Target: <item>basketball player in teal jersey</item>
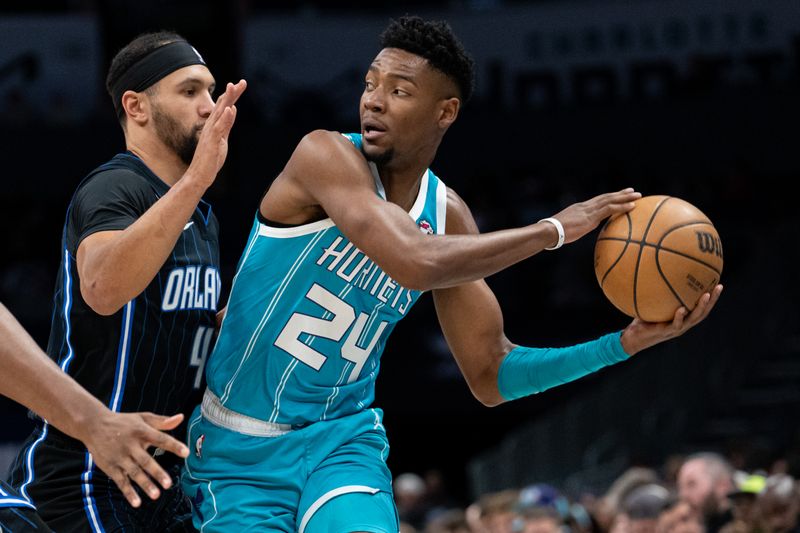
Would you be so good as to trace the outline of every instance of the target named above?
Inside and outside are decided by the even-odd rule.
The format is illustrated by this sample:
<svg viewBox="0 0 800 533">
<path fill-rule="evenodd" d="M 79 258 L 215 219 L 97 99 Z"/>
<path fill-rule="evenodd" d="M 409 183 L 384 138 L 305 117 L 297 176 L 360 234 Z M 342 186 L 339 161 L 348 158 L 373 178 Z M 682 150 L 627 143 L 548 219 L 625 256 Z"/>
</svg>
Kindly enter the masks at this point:
<svg viewBox="0 0 800 533">
<path fill-rule="evenodd" d="M 389 448 L 379 409 L 371 408 L 381 355 L 390 333 L 424 291 L 431 290 L 445 337 L 475 397 L 489 406 L 544 390 L 623 360 L 645 348 L 683 333 L 706 316 L 720 295 L 721 287 L 703 296 L 691 314 L 681 308 L 670 323 L 652 324 L 634 321 L 626 329 L 580 345 L 555 350 L 520 347 L 506 339 L 499 305 L 483 278 L 542 251 L 578 240 L 610 215 L 629 211 L 640 194 L 629 188 L 570 206 L 551 218 L 520 228 L 481 235 L 465 203 L 428 168 L 443 136 L 472 92 L 472 63 L 446 24 L 405 17 L 393 22 L 382 36 L 383 48 L 368 69 L 360 107 L 361 134 L 319 131 L 306 135 L 264 197 L 237 270 L 220 336 L 207 368 L 208 388 L 189 425 L 189 456 L 182 483 L 194 504 L 195 526 L 203 531 L 398 532 L 398 524 L 391 492 L 391 476 L 385 463 Z"/>
</svg>

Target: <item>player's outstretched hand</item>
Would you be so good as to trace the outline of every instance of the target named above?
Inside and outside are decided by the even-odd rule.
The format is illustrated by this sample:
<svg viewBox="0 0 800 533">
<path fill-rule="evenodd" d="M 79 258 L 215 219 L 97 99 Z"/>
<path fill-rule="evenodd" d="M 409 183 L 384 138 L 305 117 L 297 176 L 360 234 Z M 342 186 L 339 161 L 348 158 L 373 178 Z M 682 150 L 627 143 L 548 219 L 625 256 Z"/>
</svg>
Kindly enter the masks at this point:
<svg viewBox="0 0 800 533">
<path fill-rule="evenodd" d="M 628 355 L 633 355 L 642 350 L 672 338 L 680 336 L 706 318 L 719 299 L 723 289 L 723 285 L 717 285 L 710 293 L 706 293 L 701 296 L 693 310 L 689 313 L 685 307 L 680 307 L 676 312 L 672 322 L 650 323 L 635 318 L 622 333 L 621 341 L 623 348 Z"/>
<path fill-rule="evenodd" d="M 170 477 L 147 451 L 148 447 L 157 447 L 184 458 L 188 456 L 188 448 L 182 443 L 161 431 L 174 429 L 183 421 L 183 414 L 168 417 L 146 412 L 138 413 L 117 413 L 109 411 L 102 416 L 93 420 L 86 429 L 87 436 L 83 440 L 92 456 L 94 463 L 114 481 L 132 506 L 137 507 L 142 503 L 131 482 L 140 486 L 151 499 L 159 498 L 160 492 L 154 481 L 155 479 L 165 490 L 173 484 Z"/>
<path fill-rule="evenodd" d="M 217 99 L 214 109 L 203 126 L 191 164 L 186 174 L 197 180 L 200 185 L 207 188 L 212 184 L 225 161 L 228 149 L 228 137 L 235 120 L 237 112 L 235 104 L 248 85 L 244 79 L 235 84 L 228 83 L 224 93 Z"/>
<path fill-rule="evenodd" d="M 643 196 L 632 188 L 627 188 L 620 191 L 600 195 L 586 201 L 573 204 L 553 216 L 564 226 L 565 243 L 574 242 L 593 230 L 605 219 L 613 215 L 628 212 L 634 208 L 634 202 Z"/>
</svg>

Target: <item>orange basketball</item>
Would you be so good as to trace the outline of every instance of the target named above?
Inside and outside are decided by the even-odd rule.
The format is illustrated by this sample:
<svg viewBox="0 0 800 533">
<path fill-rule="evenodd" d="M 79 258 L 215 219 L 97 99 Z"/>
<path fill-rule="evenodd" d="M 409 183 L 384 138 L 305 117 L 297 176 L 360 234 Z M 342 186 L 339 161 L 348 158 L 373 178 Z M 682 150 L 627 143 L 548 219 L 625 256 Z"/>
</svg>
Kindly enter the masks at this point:
<svg viewBox="0 0 800 533">
<path fill-rule="evenodd" d="M 708 292 L 719 282 L 723 264 L 723 256 L 720 238 L 711 221 L 698 209 L 684 200 L 667 196 L 647 196 L 636 201 L 634 209 L 627 213 L 613 217 L 603 227 L 598 237 L 595 249 L 595 273 L 605 295 L 622 313 L 650 322 L 671 321 L 680 305 L 692 310 L 702 294 Z"/>
</svg>

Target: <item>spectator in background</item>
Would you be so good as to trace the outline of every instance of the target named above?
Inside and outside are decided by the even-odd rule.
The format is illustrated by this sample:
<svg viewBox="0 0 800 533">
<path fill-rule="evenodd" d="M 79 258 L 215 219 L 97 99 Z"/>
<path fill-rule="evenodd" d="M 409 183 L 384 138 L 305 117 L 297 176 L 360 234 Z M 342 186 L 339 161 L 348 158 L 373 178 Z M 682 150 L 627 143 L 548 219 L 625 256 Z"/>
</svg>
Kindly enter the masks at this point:
<svg viewBox="0 0 800 533">
<path fill-rule="evenodd" d="M 561 517 L 557 511 L 551 507 L 532 507 L 520 511 L 520 515 L 513 531 L 516 533 L 561 533 L 563 522 Z"/>
<path fill-rule="evenodd" d="M 398 513 L 399 519 L 418 529 L 424 525 L 425 515 L 427 508 L 425 499 L 427 492 L 424 480 L 418 475 L 414 473 L 403 473 L 394 478 L 393 485 L 394 498 Z"/>
<path fill-rule="evenodd" d="M 800 487 L 795 479 L 785 474 L 778 474 L 767 479 L 764 491 L 759 496 L 756 503 L 756 511 L 759 529 L 764 533 L 800 533 Z"/>
<path fill-rule="evenodd" d="M 698 516 L 693 511 L 690 505 L 686 501 L 677 500 L 670 506 L 665 509 L 658 518 L 656 525 L 656 533 L 705 533 L 705 529 Z"/>
<path fill-rule="evenodd" d="M 743 472 L 736 472 L 734 475 L 734 481 L 736 489 L 728 495 L 732 505 L 731 508 L 733 519 L 725 526 L 721 529 L 721 533 L 748 533 L 752 531 L 756 523 L 755 506 L 758 495 L 763 492 L 766 485 L 766 478 L 762 475 L 757 474 L 749 475 Z"/>
<path fill-rule="evenodd" d="M 558 490 L 547 484 L 540 483 L 526 487 L 520 491 L 519 499 L 515 508 L 518 516 L 515 520 L 514 532 L 531 533 L 558 533 L 561 529 L 569 515 L 570 504 L 566 498 L 560 494 Z"/>
<path fill-rule="evenodd" d="M 702 452 L 688 456 L 678 474 L 678 486 L 679 498 L 688 504 L 704 525 L 708 533 L 716 533 L 725 525 L 733 519 L 730 501 L 727 496 L 734 488 L 732 467 L 721 455 L 709 452 Z"/>
<path fill-rule="evenodd" d="M 668 490 L 659 484 L 652 483 L 637 487 L 626 496 L 621 505 L 621 512 L 616 521 L 613 531 L 621 533 L 655 533 L 658 518 L 662 512 L 668 505 L 670 501 L 670 494 Z"/>
<path fill-rule="evenodd" d="M 603 496 L 596 502 L 591 511 L 595 520 L 602 531 L 608 531 L 612 528 L 615 518 L 620 514 L 622 502 L 626 496 L 638 487 L 659 481 L 658 476 L 654 470 L 641 467 L 632 467 L 627 470 L 615 480 Z"/>
<path fill-rule="evenodd" d="M 472 533 L 467 521 L 466 516 L 464 511 L 459 509 L 450 509 L 439 513 L 427 523 L 424 532 L 427 533 Z"/>
<path fill-rule="evenodd" d="M 513 533 L 513 526 L 516 515 L 515 510 L 519 497 L 519 490 L 508 489 L 503 491 L 483 495 L 477 502 L 472 504 L 466 511 L 467 521 L 473 533 Z"/>
</svg>

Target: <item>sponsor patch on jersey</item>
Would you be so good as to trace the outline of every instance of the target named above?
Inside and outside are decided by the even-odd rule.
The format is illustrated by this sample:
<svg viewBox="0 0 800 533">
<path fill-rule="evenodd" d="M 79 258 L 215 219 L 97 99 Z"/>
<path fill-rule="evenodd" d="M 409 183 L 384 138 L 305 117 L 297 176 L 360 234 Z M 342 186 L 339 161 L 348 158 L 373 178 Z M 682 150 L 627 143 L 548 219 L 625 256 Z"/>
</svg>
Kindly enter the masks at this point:
<svg viewBox="0 0 800 533">
<path fill-rule="evenodd" d="M 432 235 L 434 232 L 432 225 L 428 221 L 423 219 L 419 221 L 418 226 L 421 232 L 430 235 Z"/>
<path fill-rule="evenodd" d="M 201 458 L 202 454 L 202 449 L 205 438 L 205 437 L 204 433 L 196 440 L 195 445 L 195 453 L 198 458 Z"/>
</svg>

